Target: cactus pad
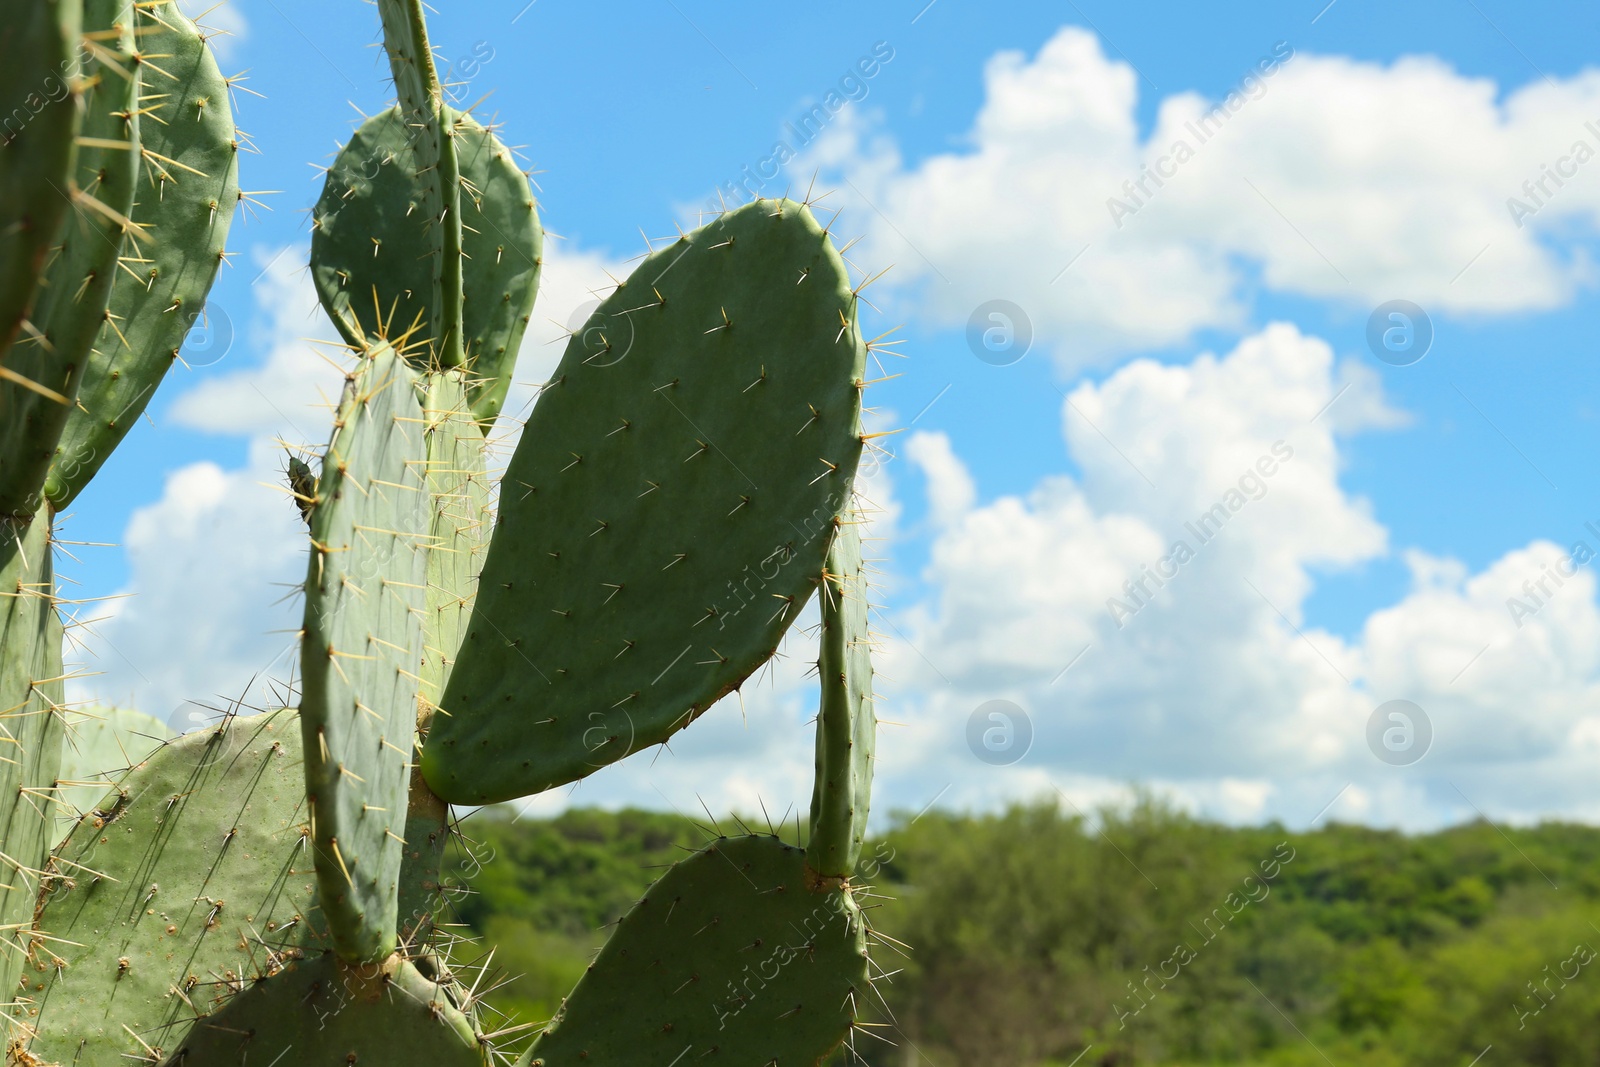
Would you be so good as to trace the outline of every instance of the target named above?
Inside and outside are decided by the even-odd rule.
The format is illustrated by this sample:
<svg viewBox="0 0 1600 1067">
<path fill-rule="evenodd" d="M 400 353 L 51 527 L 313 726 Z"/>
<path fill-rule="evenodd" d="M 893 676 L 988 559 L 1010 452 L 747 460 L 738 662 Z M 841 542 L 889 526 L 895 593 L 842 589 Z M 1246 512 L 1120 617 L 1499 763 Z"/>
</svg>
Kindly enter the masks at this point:
<svg viewBox="0 0 1600 1067">
<path fill-rule="evenodd" d="M 121 708 L 96 707 L 73 710 L 63 743 L 56 817 L 57 831 L 53 841 L 64 838 L 78 818 L 98 805 L 128 769 L 142 762 L 160 745 L 174 736 L 174 731 L 161 721 L 136 710 Z"/>
<path fill-rule="evenodd" d="M 861 549 L 859 515 L 853 511 L 842 521 L 827 560 L 825 585 L 821 593 L 821 643 L 818 670 L 821 687 L 821 706 L 817 722 L 816 769 L 807 857 L 814 870 L 825 876 L 847 878 L 853 873 L 865 838 L 873 773 L 876 726 L 872 687 L 868 591 Z"/>
<path fill-rule="evenodd" d="M 395 947 L 398 883 L 406 819 L 406 786 L 416 724 L 425 584 L 425 540 L 429 514 L 424 469 L 424 422 L 412 371 L 386 344 L 366 354 L 339 407 L 335 433 L 323 461 L 310 521 L 312 545 L 307 581 L 302 666 L 301 724 L 305 734 L 307 784 L 322 905 L 341 956 L 368 963 L 385 958 Z"/>
<path fill-rule="evenodd" d="M 163 73 L 149 75 L 143 86 L 144 119 L 139 130 L 143 173 L 130 217 L 150 236 L 117 274 L 109 299 L 110 320 L 101 324 L 74 407 L 62 434 L 45 491 L 58 510 L 65 508 L 106 460 L 145 409 L 157 385 L 178 357 L 186 334 L 200 314 L 222 259 L 225 243 L 238 200 L 236 135 L 226 84 L 198 29 L 174 5 L 139 7 L 139 52 Z"/>
<path fill-rule="evenodd" d="M 49 0 L 8 9 L 4 26 L 0 26 L 0 52 L 7 60 L 0 68 L 0 98 L 15 110 L 0 120 L 0 361 L 18 332 L 32 305 L 44 256 L 55 239 L 70 202 L 62 193 L 72 164 L 80 114 L 71 90 L 76 75 L 81 0 Z"/>
<path fill-rule="evenodd" d="M 720 840 L 677 864 L 658 881 L 619 924 L 556 1018 L 522 1061 L 535 1067 L 580 1067 L 585 1064 L 625 1064 L 629 1067 L 665 1067 L 686 1063 L 813 1065 L 842 1042 L 869 984 L 864 920 L 849 893 L 835 882 L 814 886 L 802 852 L 768 836 Z"/>
<path fill-rule="evenodd" d="M 31 515 L 38 505 L 49 466 L 101 325 L 120 252 L 127 253 L 123 240 L 138 170 L 138 67 L 133 58 L 134 10 L 132 0 L 88 0 L 83 7 L 83 34 L 95 44 L 93 61 L 86 63 L 83 117 L 72 183 L 63 185 L 74 201 L 47 259 L 30 319 L 34 330 L 25 332 L 11 345 L 4 364 L 11 376 L 0 379 L 0 515 Z"/>
<path fill-rule="evenodd" d="M 408 329 L 419 316 L 430 323 L 434 315 L 432 275 L 436 258 L 432 238 L 437 228 L 425 211 L 429 174 L 423 174 L 417 131 L 406 123 L 397 107 L 366 120 L 336 159 L 314 212 L 312 272 L 322 304 L 347 340 L 361 346 L 382 332 L 392 336 Z M 468 386 L 473 412 L 485 424 L 492 423 L 503 403 L 538 286 L 543 236 L 529 182 L 495 135 L 464 116 L 456 116 L 454 141 L 461 174 L 464 266 L 464 353 L 472 372 Z"/>
<path fill-rule="evenodd" d="M 410 775 L 404 848 L 399 880 L 397 929 L 400 942 L 409 955 L 415 956 L 433 944 L 437 928 L 448 906 L 441 884 L 441 870 L 450 835 L 449 806 L 429 790 L 418 767 L 413 767 Z"/>
<path fill-rule="evenodd" d="M 572 340 L 552 381 L 539 398 L 502 483 L 498 521 L 467 632 L 422 756 L 433 789 L 454 804 L 508 800 L 575 780 L 683 728 L 768 659 L 815 585 L 836 517 L 846 502 L 860 452 L 860 377 L 864 356 L 844 264 L 807 208 L 790 201 L 763 200 L 740 208 L 648 257 Z"/>
<path fill-rule="evenodd" d="M 214 1016 L 198 1023 L 170 1060 L 172 1067 L 265 1067 L 282 1062 L 311 1067 L 394 1067 L 405 1064 L 426 1064 L 430 1067 L 488 1067 L 488 1053 L 480 1047 L 470 1023 L 452 1003 L 449 990 L 423 977 L 412 964 L 394 957 L 377 964 L 349 965 L 327 953 L 319 958 L 297 963 L 239 995 Z"/>
<path fill-rule="evenodd" d="M 488 542 L 491 522 L 489 478 L 485 468 L 485 444 L 468 406 L 462 371 L 444 371 L 428 375 L 425 406 L 427 478 L 431 514 L 427 572 L 427 602 L 423 636 L 422 693 L 425 702 L 418 725 L 425 727 L 440 697 L 461 643 Z"/>
<path fill-rule="evenodd" d="M 52 859 L 53 885 L 42 901 L 40 927 L 50 935 L 36 941 L 28 974 L 35 1012 L 27 1021 L 40 1031 L 30 1051 L 41 1060 L 85 1067 L 117 1067 L 145 1061 L 151 1050 L 173 1051 L 192 1023 L 259 976 L 272 973 L 316 944 L 313 870 L 306 838 L 300 735 L 292 710 L 230 718 L 215 727 L 175 738 L 121 780 L 108 809 L 86 815 Z"/>
<path fill-rule="evenodd" d="M 58 806 L 53 788 L 58 775 L 63 731 L 62 626 L 54 604 L 49 515 L 43 508 L 30 523 L 0 519 L 0 651 L 0 737 L 6 758 L 0 761 L 0 854 L 0 934 L 8 943 L 0 945 L 0 982 L 5 993 L 0 1002 L 9 1001 L 17 987 L 47 850 L 53 839 L 53 812 Z"/>
</svg>

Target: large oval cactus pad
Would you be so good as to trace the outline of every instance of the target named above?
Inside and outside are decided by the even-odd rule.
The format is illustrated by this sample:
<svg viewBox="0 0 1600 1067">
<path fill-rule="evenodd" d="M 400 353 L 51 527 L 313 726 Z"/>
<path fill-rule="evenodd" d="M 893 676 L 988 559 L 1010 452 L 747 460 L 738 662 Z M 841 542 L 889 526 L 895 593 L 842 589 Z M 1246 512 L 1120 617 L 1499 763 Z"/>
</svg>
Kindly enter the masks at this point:
<svg viewBox="0 0 1600 1067">
<path fill-rule="evenodd" d="M 425 592 L 426 533 L 429 521 L 425 474 L 424 421 L 414 374 L 386 344 L 365 355 L 339 406 L 334 437 L 325 453 L 310 521 L 311 541 L 301 655 L 302 679 L 301 723 L 306 747 L 306 779 L 322 904 L 338 950 L 346 959 L 368 962 L 384 959 L 395 948 L 400 868 L 403 856 L 408 772 L 416 726 Z"/>
<path fill-rule="evenodd" d="M 488 1051 L 480 1047 L 470 1023 L 451 1001 L 450 991 L 422 976 L 412 964 L 395 957 L 376 965 L 348 965 L 329 954 L 294 964 L 242 993 L 210 1018 L 198 1022 L 177 1050 L 169 1050 L 168 1067 L 281 1067 L 291 1064 L 313 1067 L 400 1067 L 411 1064 L 433 1067 L 488 1067 Z"/>
<path fill-rule="evenodd" d="M 52 888 L 41 898 L 40 929 L 49 935 L 35 944 L 28 974 L 37 1011 L 28 1021 L 40 1031 L 30 1051 L 42 1061 L 88 1067 L 120 1067 L 143 1060 L 150 1049 L 174 1050 L 197 1017 L 208 1015 L 237 991 L 319 944 L 303 788 L 301 737 L 293 710 L 226 719 L 221 725 L 181 736 L 165 745 L 122 779 L 103 810 L 87 813 L 52 859 Z"/>
<path fill-rule="evenodd" d="M 837 880 L 817 885 L 805 863 L 805 853 L 770 836 L 722 839 L 673 866 L 620 922 L 551 1025 L 523 1061 L 541 1067 L 661 1067 L 695 1062 L 811 1067 L 842 1042 L 869 987 L 865 923 L 854 901 Z"/>
<path fill-rule="evenodd" d="M 148 73 L 139 135 L 143 170 L 130 217 L 149 237 L 118 273 L 109 297 L 109 321 L 102 323 L 72 412 L 62 434 L 45 490 L 57 510 L 63 509 L 103 465 L 146 408 L 159 382 L 178 358 L 185 336 L 200 314 L 223 257 L 226 239 L 239 200 L 236 133 L 228 96 L 228 86 L 198 28 L 174 5 L 138 7 L 138 51 L 164 73 Z"/>
<path fill-rule="evenodd" d="M 791 201 L 763 200 L 740 208 L 649 256 L 572 339 L 553 380 L 541 394 L 502 482 L 499 518 L 468 629 L 423 754 L 424 773 L 435 791 L 452 803 L 488 803 L 531 794 L 581 777 L 680 730 L 768 660 L 819 579 L 834 518 L 845 505 L 860 452 L 860 379 L 864 357 L 845 265 L 808 209 Z"/>
</svg>

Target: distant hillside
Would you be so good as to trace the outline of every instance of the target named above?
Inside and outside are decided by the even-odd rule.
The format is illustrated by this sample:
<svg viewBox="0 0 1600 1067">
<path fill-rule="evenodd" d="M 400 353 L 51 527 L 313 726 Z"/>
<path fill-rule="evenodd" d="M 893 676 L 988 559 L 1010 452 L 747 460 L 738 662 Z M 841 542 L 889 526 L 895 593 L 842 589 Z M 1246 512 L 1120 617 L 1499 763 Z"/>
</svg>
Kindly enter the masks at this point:
<svg viewBox="0 0 1600 1067">
<path fill-rule="evenodd" d="M 872 924 L 885 934 L 874 956 L 891 977 L 878 983 L 875 1035 L 857 1035 L 856 1050 L 874 1067 L 1013 1067 L 1147 1064 L 1398 1065 L 1527 1065 L 1565 1067 L 1600 1064 L 1600 830 L 1563 823 L 1515 830 L 1478 822 L 1422 837 L 1339 824 L 1303 834 L 1272 826 L 1240 829 L 1199 821 L 1148 801 L 1130 811 L 1101 813 L 1097 829 L 1048 805 L 1016 807 L 998 816 L 906 815 L 869 848 L 860 882 L 872 885 Z M 515 978 L 489 999 L 520 1022 L 549 1018 L 615 920 L 663 868 L 706 839 L 690 820 L 660 813 L 573 811 L 554 819 L 515 821 L 489 810 L 465 823 L 473 844 L 453 857 L 461 921 L 499 945 L 494 964 Z"/>
</svg>

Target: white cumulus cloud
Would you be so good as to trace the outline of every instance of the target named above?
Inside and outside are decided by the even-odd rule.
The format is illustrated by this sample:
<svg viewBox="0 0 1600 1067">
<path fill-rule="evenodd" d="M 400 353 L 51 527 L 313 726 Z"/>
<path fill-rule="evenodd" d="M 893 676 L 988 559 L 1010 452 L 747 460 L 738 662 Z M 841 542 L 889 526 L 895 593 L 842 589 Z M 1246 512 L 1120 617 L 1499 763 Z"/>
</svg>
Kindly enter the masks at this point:
<svg viewBox="0 0 1600 1067">
<path fill-rule="evenodd" d="M 1486 812 L 1519 820 L 1554 814 L 1600 814 L 1589 795 L 1589 762 L 1600 747 L 1600 717 L 1593 714 L 1600 677 L 1600 615 L 1591 563 L 1600 534 L 1575 530 L 1585 547 L 1539 542 L 1510 551 L 1481 571 L 1407 549 L 1413 587 L 1348 638 L 1306 624 L 1306 602 L 1325 573 L 1387 556 L 1390 536 L 1369 503 L 1341 486 L 1340 441 L 1348 433 L 1397 421 L 1376 385 L 1337 363 L 1326 343 L 1275 323 L 1220 356 L 1205 354 L 1179 365 L 1140 360 L 1073 390 L 1062 408 L 1065 442 L 1081 476 L 1046 475 L 1029 492 L 973 503 L 976 486 L 943 436 L 927 435 L 906 448 L 927 480 L 935 526 L 921 600 L 888 618 L 882 671 L 893 678 L 885 716 L 908 724 L 882 748 L 883 793 L 914 809 L 943 790 L 947 801 L 983 805 L 1058 789 L 1080 805 L 1142 782 L 1217 818 L 1302 823 L 1321 816 L 1425 827 Z M 1432 722 L 1432 750 L 1412 767 L 1382 764 L 1368 748 L 1367 721 L 1380 703 L 1413 700 Z M 1013 767 L 983 762 L 970 749 L 969 719 L 991 700 L 1010 700 L 1032 726 L 1032 749 Z"/>
<path fill-rule="evenodd" d="M 1067 26 L 1031 56 L 1004 50 L 987 64 L 985 100 L 963 147 L 908 163 L 892 138 L 853 109 L 846 109 L 795 169 L 834 177 L 857 230 L 866 234 L 860 262 L 894 265 L 902 296 L 937 323 L 960 326 L 980 303 L 1000 297 L 1020 304 L 1066 368 L 1079 368 L 1130 351 L 1180 344 L 1203 328 L 1235 329 L 1246 323 L 1255 275 L 1271 290 L 1331 300 L 1364 311 L 1383 301 L 1404 297 L 1432 310 L 1478 315 L 1553 308 L 1595 280 L 1591 262 L 1569 235 L 1575 221 L 1591 232 L 1600 220 L 1600 184 L 1587 171 L 1600 144 L 1599 71 L 1508 90 L 1422 55 L 1385 65 L 1303 52 L 1291 42 L 1261 41 L 1259 60 L 1241 69 L 1237 90 L 1217 101 L 1186 91 L 1161 98 L 1148 135 L 1137 126 L 1138 77 L 1128 64 L 1108 57 L 1095 35 Z"/>
</svg>

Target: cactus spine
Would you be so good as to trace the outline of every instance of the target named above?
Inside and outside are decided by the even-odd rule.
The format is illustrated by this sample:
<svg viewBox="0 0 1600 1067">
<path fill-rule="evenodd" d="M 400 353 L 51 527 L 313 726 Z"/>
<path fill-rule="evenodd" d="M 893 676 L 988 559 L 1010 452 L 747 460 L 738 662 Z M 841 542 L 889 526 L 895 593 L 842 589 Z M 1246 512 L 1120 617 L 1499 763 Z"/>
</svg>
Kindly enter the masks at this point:
<svg viewBox="0 0 1600 1067">
<path fill-rule="evenodd" d="M 398 103 L 363 123 L 335 161 L 313 216 L 312 278 L 353 364 L 318 471 L 295 460 L 289 478 L 309 531 L 298 704 L 61 765 L 68 722 L 49 543 L 55 514 L 84 488 L 168 368 L 214 277 L 238 192 L 235 136 L 222 79 L 199 31 L 167 0 L 31 0 L 29 16 L 0 32 L 6 51 L 68 70 L 68 107 L 49 100 L 0 150 L 0 328 L 0 725 L 23 758 L 0 765 L 0 824 L 8 876 L 0 879 L 1 976 L 17 993 L 7 1010 L 11 1062 L 190 1067 L 274 1062 L 499 1065 L 515 1054 L 480 1020 L 477 1000 L 444 970 L 439 871 L 450 806 L 516 799 L 580 778 L 679 732 L 767 661 L 818 588 L 823 641 L 811 845 L 802 850 L 768 835 L 717 839 L 667 872 L 639 902 L 521 1063 L 671 1064 L 720 1050 L 730 1062 L 817 1063 L 848 1036 L 870 980 L 867 924 L 849 883 L 866 825 L 875 725 L 855 482 L 864 356 L 855 293 L 839 253 L 804 203 L 765 199 L 724 214 L 648 256 L 573 338 L 531 415 L 494 500 L 485 451 L 538 290 L 543 234 L 530 185 L 492 129 L 443 103 L 420 0 L 377 0 Z M 85 807 L 56 849 L 51 806 Z M 50 182 L 77 185 L 69 211 L 37 195 Z M 138 721 L 109 712 L 90 749 Z M 12 68 L 0 90 L 14 89 L 39 70 Z M 140 80 L 160 60 L 159 92 Z"/>
</svg>

